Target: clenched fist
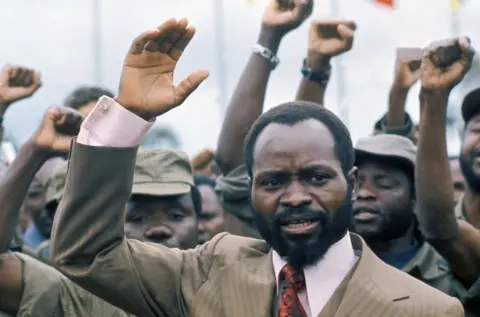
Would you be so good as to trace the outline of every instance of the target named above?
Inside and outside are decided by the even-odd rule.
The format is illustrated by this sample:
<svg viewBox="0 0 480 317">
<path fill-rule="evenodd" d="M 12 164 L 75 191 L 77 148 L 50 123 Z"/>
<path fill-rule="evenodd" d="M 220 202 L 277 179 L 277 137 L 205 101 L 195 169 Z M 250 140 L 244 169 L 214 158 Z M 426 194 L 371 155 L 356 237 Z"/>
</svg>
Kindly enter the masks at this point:
<svg viewBox="0 0 480 317">
<path fill-rule="evenodd" d="M 35 70 L 18 66 L 6 65 L 0 73 L 0 111 L 5 111 L 8 106 L 14 102 L 29 97 L 35 93 L 41 85 L 40 73 Z"/>
<path fill-rule="evenodd" d="M 39 128 L 32 137 L 31 139 L 34 145 L 39 149 L 48 154 L 65 153 L 69 152 L 72 138 L 78 135 L 83 118 L 83 115 L 73 109 L 65 107 L 51 107 L 46 113 Z"/>
<path fill-rule="evenodd" d="M 471 45 L 467 37 L 461 37 L 432 43 L 424 52 L 422 63 L 422 71 L 421 75 L 422 91 L 426 93 L 434 93 L 447 94 L 460 82 L 471 67 L 475 52 Z M 456 50 L 459 46 L 458 55 L 457 57 Z M 453 51 L 453 55 L 448 52 Z"/>
<path fill-rule="evenodd" d="M 178 61 L 195 34 L 195 29 L 188 26 L 188 19 L 177 20 L 171 18 L 156 29 L 147 31 L 138 36 L 133 42 L 124 62 L 118 93 L 116 100 L 122 106 L 146 120 L 150 120 L 182 104 L 186 99 L 209 75 L 207 70 L 200 70 L 192 73 L 176 86 L 173 82 L 173 76 Z"/>
<path fill-rule="evenodd" d="M 312 14 L 313 6 L 313 0 L 271 0 L 265 10 L 263 16 L 263 27 L 273 29 L 283 35 L 296 28 Z"/>
</svg>

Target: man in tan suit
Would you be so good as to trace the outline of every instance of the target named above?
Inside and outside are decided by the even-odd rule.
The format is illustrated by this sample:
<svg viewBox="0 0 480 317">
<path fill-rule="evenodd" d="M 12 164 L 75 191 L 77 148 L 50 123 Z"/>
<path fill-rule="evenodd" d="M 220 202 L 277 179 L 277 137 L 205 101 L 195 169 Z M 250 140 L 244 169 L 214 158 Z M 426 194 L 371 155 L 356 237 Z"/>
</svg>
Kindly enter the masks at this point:
<svg viewBox="0 0 480 317">
<path fill-rule="evenodd" d="M 83 124 L 77 140 L 72 147 L 65 194 L 55 218 L 51 248 L 53 262 L 67 277 L 101 298 L 137 316 L 263 316 L 336 316 L 341 317 L 464 316 L 460 302 L 386 264 L 376 257 L 359 236 L 347 233 L 351 218 L 351 198 L 357 189 L 357 170 L 353 167 L 354 151 L 348 130 L 336 116 L 314 104 L 302 102 L 286 104 L 272 109 L 260 117 L 252 128 L 245 143 L 245 164 L 252 180 L 251 199 L 257 226 L 265 241 L 222 234 L 194 250 L 182 251 L 126 238 L 122 218 L 124 205 L 130 197 L 137 147 L 143 135 L 153 123 L 153 119 L 181 104 L 209 76 L 206 71 L 196 71 L 175 87 L 172 82 L 176 64 L 195 32 L 186 19 L 170 19 L 158 28 L 144 33 L 135 39 L 126 58 L 118 94 L 115 99 L 103 97 Z M 293 10 L 280 16 L 287 27 L 292 16 L 305 13 L 308 2 L 298 1 L 293 8 L 275 7 L 279 10 Z M 176 184 L 171 191 L 189 190 L 188 184 Z"/>
</svg>

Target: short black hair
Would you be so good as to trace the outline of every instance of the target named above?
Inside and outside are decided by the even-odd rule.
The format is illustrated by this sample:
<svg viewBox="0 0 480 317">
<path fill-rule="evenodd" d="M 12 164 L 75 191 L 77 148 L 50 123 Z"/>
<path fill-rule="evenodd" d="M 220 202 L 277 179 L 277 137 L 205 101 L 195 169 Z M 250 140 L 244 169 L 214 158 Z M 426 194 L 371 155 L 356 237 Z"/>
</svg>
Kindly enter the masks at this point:
<svg viewBox="0 0 480 317">
<path fill-rule="evenodd" d="M 271 109 L 260 116 L 255 122 L 251 128 L 245 140 L 244 149 L 244 161 L 249 175 L 252 176 L 253 158 L 253 153 L 257 138 L 262 131 L 270 124 L 274 123 L 292 126 L 299 122 L 310 119 L 314 119 L 324 124 L 332 134 L 334 141 L 334 149 L 340 160 L 342 169 L 346 177 L 354 165 L 354 150 L 349 130 L 339 118 L 334 113 L 319 105 L 311 102 L 301 101 L 294 101 L 285 103 Z"/>
<path fill-rule="evenodd" d="M 211 187 L 213 189 L 215 189 L 216 183 L 216 181 L 212 178 L 204 174 L 200 174 L 200 173 L 194 175 L 194 180 L 195 186 L 197 186 L 198 187 L 203 185 Z"/>
<path fill-rule="evenodd" d="M 462 103 L 461 108 L 462 115 L 466 128 L 466 126 L 470 120 L 480 112 L 480 88 L 476 88 L 468 93 L 465 97 Z"/>
<path fill-rule="evenodd" d="M 64 102 L 64 106 L 77 110 L 88 103 L 95 101 L 95 102 L 103 96 L 107 96 L 113 98 L 114 96 L 112 92 L 106 89 L 100 87 L 94 86 L 81 86 L 76 89 L 67 96 Z"/>
</svg>

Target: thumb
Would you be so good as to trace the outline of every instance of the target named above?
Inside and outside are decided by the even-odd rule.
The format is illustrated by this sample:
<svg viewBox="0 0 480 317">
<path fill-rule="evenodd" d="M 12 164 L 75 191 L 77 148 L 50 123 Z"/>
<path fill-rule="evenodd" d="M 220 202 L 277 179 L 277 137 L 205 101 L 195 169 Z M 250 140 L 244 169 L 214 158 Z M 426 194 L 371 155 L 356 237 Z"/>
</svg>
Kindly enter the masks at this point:
<svg viewBox="0 0 480 317">
<path fill-rule="evenodd" d="M 463 64 L 469 67 L 470 67 L 472 61 L 475 54 L 475 50 L 472 47 L 470 43 L 470 39 L 467 37 L 461 37 L 458 42 L 461 50 L 462 52 L 462 56 L 461 60 Z"/>
<path fill-rule="evenodd" d="M 206 70 L 200 70 L 190 74 L 188 77 L 181 81 L 179 85 L 174 88 L 175 106 L 177 106 L 183 103 L 193 91 L 195 91 L 202 82 L 209 76 L 209 72 Z"/>
<path fill-rule="evenodd" d="M 61 135 L 56 135 L 54 141 L 52 145 L 52 150 L 56 152 L 61 152 L 68 153 L 70 149 L 73 136 Z"/>
<path fill-rule="evenodd" d="M 343 24 L 339 24 L 341 25 L 338 25 L 337 30 L 339 34 L 343 41 L 349 43 L 353 42 L 354 34 L 354 30 L 350 29 L 350 28 Z"/>
</svg>

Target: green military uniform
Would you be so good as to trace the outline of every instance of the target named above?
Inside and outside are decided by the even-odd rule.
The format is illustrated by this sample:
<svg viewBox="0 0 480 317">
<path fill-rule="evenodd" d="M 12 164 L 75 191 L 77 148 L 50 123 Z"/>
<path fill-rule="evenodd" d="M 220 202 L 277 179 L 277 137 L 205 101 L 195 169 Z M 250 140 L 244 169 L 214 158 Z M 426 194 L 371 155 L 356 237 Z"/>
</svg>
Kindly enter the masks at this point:
<svg viewBox="0 0 480 317">
<path fill-rule="evenodd" d="M 422 242 L 420 247 L 415 255 L 403 269 L 403 271 L 413 276 L 429 285 L 442 291 L 450 295 L 458 297 L 461 299 L 464 293 L 462 285 L 454 276 L 448 264 L 434 248 L 428 243 L 423 241 L 422 236 L 417 239 Z M 371 137 L 360 139 L 355 146 L 356 164 L 366 156 L 373 156 L 388 159 L 394 159 L 405 162 L 411 168 L 410 173 L 414 172 L 416 157 L 416 147 L 410 139 L 399 135 L 386 133 L 388 134 L 381 134 Z"/>
<path fill-rule="evenodd" d="M 241 165 L 225 175 L 220 176 L 217 180 L 217 184 L 215 190 L 218 198 L 226 212 L 233 215 L 246 225 L 248 229 L 250 237 L 261 238 L 256 228 L 250 206 L 250 178 L 244 165 Z"/>
<path fill-rule="evenodd" d="M 27 316 L 44 317 L 82 317 L 102 316 L 115 317 L 123 317 L 132 316 L 102 300 L 73 283 L 52 267 L 38 261 L 33 258 L 21 253 L 14 253 L 23 263 L 23 276 L 24 288 L 17 317 Z"/>
<path fill-rule="evenodd" d="M 374 128 L 373 135 L 384 134 L 390 134 L 403 136 L 411 140 L 415 145 L 417 142 L 416 131 L 416 127 L 411 119 L 408 113 L 405 113 L 405 118 L 404 123 L 401 127 L 391 128 L 387 128 L 386 119 L 387 115 L 385 115 L 375 123 Z"/>
<path fill-rule="evenodd" d="M 480 275 L 479 277 L 470 288 L 467 289 L 461 284 L 457 287 L 455 296 L 461 300 L 465 307 L 466 312 L 466 316 L 480 316 Z M 468 222 L 463 207 L 463 194 L 459 199 L 455 207 L 455 215 L 458 220 L 463 220 Z"/>
</svg>

